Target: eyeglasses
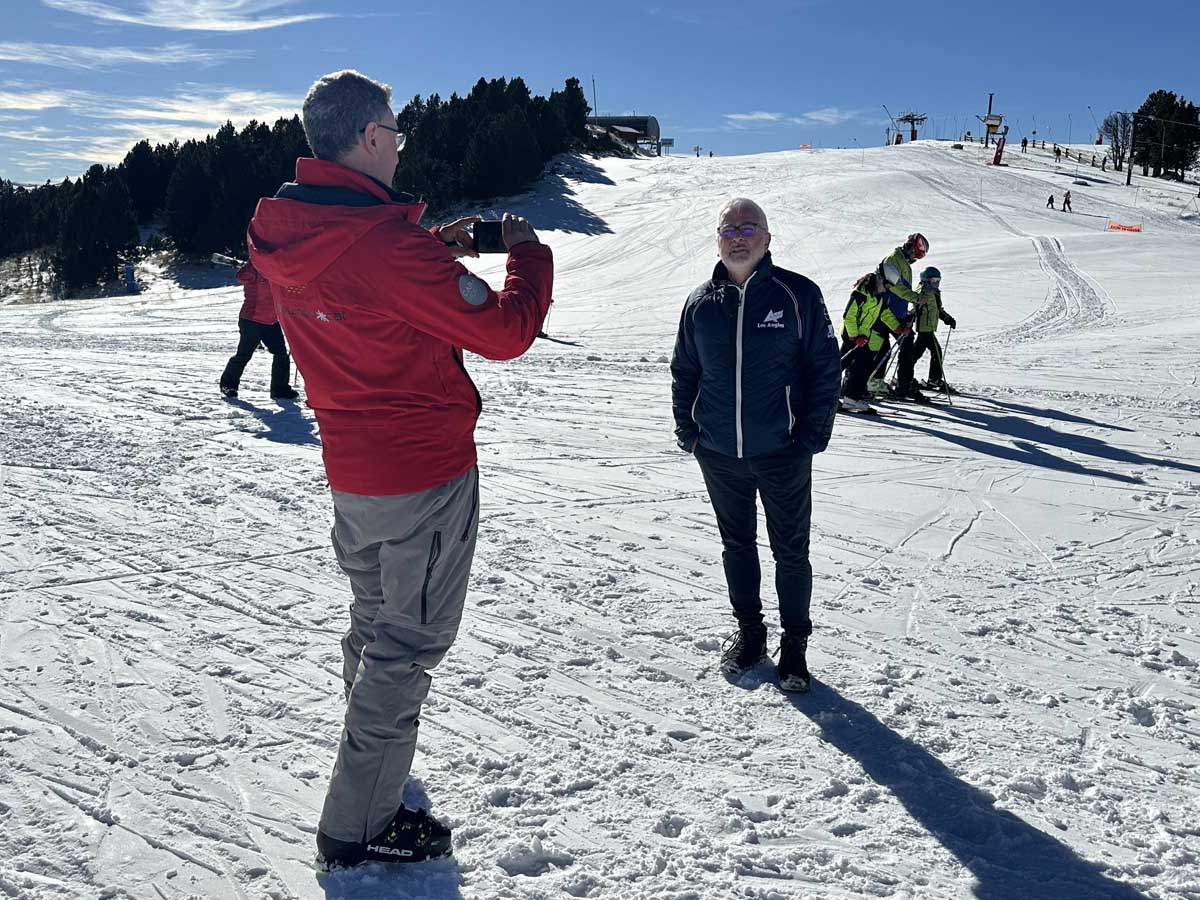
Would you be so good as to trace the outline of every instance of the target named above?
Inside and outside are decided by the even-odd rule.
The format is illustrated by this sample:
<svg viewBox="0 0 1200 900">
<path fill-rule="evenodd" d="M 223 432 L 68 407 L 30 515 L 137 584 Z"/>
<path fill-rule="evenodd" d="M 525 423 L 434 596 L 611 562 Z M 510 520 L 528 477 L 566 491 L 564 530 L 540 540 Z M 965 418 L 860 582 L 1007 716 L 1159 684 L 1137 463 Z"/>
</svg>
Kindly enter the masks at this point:
<svg viewBox="0 0 1200 900">
<path fill-rule="evenodd" d="M 765 227 L 756 223 L 744 223 L 740 225 L 728 225 L 720 226 L 717 230 L 718 235 L 723 239 L 730 240 L 736 237 L 742 237 L 747 238 L 752 237 L 760 231 L 767 232 Z"/>
<path fill-rule="evenodd" d="M 398 152 L 404 148 L 406 143 L 406 134 L 397 128 L 385 124 L 381 122 L 374 122 L 379 127 L 394 132 L 396 135 L 397 150 Z M 365 133 L 367 127 L 373 123 L 368 123 L 360 132 Z"/>
</svg>

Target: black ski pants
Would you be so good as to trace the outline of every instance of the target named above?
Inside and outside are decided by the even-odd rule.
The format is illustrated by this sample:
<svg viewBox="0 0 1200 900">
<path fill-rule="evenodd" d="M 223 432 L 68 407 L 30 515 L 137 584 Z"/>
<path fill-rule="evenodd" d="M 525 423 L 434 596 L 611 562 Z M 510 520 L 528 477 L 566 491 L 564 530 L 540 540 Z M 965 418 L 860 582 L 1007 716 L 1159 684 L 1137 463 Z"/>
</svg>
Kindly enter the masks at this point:
<svg viewBox="0 0 1200 900">
<path fill-rule="evenodd" d="M 268 325 L 239 317 L 239 328 L 240 338 L 236 353 L 229 359 L 219 382 L 224 387 L 237 390 L 244 370 L 261 342 L 272 355 L 270 391 L 273 394 L 289 387 L 290 375 L 290 358 L 281 327 L 278 323 Z"/>
<path fill-rule="evenodd" d="M 941 347 L 934 332 L 918 332 L 906 339 L 900 349 L 897 379 L 897 391 L 903 394 L 913 387 L 916 363 L 927 350 L 930 354 L 929 383 L 938 385 L 943 379 Z"/>
<path fill-rule="evenodd" d="M 763 619 L 760 591 L 761 575 L 757 543 L 757 494 L 763 502 L 770 545 L 776 564 L 776 586 L 783 631 L 804 637 L 812 633 L 811 613 L 812 571 L 809 556 L 811 513 L 811 479 L 812 455 L 794 446 L 773 453 L 740 459 L 697 446 L 695 453 L 715 512 L 723 546 L 722 557 L 733 613 L 740 624 L 762 625 Z"/>
<path fill-rule="evenodd" d="M 881 359 L 881 352 L 886 352 L 884 347 L 879 351 L 871 351 L 867 345 L 856 347 L 850 340 L 844 340 L 841 348 L 842 366 L 845 376 L 843 387 L 843 396 L 857 400 L 865 400 L 867 396 L 867 386 L 870 375 Z"/>
</svg>

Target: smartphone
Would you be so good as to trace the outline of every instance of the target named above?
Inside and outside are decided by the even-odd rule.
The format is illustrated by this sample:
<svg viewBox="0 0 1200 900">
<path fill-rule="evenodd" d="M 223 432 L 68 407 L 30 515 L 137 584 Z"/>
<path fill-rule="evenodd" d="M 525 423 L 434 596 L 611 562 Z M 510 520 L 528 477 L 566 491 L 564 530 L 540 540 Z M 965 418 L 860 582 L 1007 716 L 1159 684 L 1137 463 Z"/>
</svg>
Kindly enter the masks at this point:
<svg viewBox="0 0 1200 900">
<path fill-rule="evenodd" d="M 498 253 L 507 253 L 508 249 L 505 245 L 502 234 L 502 222 L 498 220 L 485 220 L 474 223 L 472 230 L 474 246 L 474 250 L 479 254 Z"/>
</svg>

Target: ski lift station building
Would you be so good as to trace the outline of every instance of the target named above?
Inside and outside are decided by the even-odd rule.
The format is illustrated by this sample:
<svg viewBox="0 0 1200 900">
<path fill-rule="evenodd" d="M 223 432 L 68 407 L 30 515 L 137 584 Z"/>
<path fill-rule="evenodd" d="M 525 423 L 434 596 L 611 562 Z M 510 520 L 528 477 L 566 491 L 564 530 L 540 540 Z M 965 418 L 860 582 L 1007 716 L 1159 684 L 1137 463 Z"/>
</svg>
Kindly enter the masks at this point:
<svg viewBox="0 0 1200 900">
<path fill-rule="evenodd" d="M 638 147 L 645 147 L 653 150 L 656 155 L 661 155 L 661 135 L 659 123 L 654 116 L 595 116 L 586 118 L 586 124 L 610 134 L 619 139 Z"/>
</svg>

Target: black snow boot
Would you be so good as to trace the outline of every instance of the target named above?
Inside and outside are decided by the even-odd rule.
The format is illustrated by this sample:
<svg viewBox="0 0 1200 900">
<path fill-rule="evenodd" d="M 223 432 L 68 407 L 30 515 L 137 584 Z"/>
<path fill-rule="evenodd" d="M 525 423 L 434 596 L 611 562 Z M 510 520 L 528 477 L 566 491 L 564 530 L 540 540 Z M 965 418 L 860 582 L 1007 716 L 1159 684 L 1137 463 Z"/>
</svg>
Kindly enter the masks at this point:
<svg viewBox="0 0 1200 900">
<path fill-rule="evenodd" d="M 317 841 L 319 860 L 326 868 L 350 867 L 366 861 L 400 863 L 417 862 L 447 855 L 451 850 L 451 830 L 423 810 L 414 810 L 401 806 L 394 819 L 381 834 L 367 842 L 347 842 L 334 839 L 318 830 Z"/>
<path fill-rule="evenodd" d="M 898 392 L 898 399 L 923 404 L 930 404 L 932 401 L 924 394 L 914 384 L 903 390 Z"/>
<path fill-rule="evenodd" d="M 760 623 L 755 624 L 741 623 L 737 632 L 730 635 L 723 645 L 720 668 L 722 673 L 728 676 L 739 676 L 750 670 L 766 657 L 766 627 Z"/>
<path fill-rule="evenodd" d="M 234 385 L 230 385 L 224 382 L 220 382 L 220 388 L 221 394 L 228 399 L 237 399 L 238 395 L 238 387 Z"/>
<path fill-rule="evenodd" d="M 298 399 L 300 395 L 294 388 L 285 385 L 283 387 L 272 389 L 270 395 L 272 399 L 289 400 L 294 400 Z"/>
<path fill-rule="evenodd" d="M 806 663 L 807 637 L 785 633 L 781 640 L 778 665 L 777 667 L 780 689 L 787 692 L 806 692 L 810 689 L 811 677 Z"/>
</svg>

